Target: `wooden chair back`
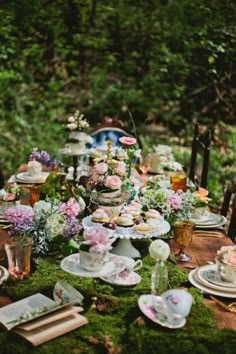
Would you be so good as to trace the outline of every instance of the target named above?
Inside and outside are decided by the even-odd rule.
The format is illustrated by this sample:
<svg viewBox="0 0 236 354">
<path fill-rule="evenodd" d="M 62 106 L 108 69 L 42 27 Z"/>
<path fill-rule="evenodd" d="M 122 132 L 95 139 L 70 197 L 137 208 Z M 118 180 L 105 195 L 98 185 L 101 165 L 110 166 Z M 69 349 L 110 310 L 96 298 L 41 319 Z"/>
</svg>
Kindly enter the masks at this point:
<svg viewBox="0 0 236 354">
<path fill-rule="evenodd" d="M 209 164 L 210 153 L 211 135 L 211 130 L 208 130 L 204 133 L 200 133 L 199 126 L 196 122 L 194 129 L 194 133 L 192 143 L 192 149 L 191 153 L 190 166 L 189 177 L 192 182 L 196 185 L 207 189 L 207 183 Z M 198 157 L 202 158 L 202 162 L 200 168 L 199 172 Z"/>
<path fill-rule="evenodd" d="M 225 217 L 229 216 L 229 222 L 227 232 L 228 235 L 235 243 L 236 239 L 236 182 L 232 184 L 227 186 L 225 189 L 223 201 L 221 209 L 221 215 L 225 216 Z"/>
</svg>

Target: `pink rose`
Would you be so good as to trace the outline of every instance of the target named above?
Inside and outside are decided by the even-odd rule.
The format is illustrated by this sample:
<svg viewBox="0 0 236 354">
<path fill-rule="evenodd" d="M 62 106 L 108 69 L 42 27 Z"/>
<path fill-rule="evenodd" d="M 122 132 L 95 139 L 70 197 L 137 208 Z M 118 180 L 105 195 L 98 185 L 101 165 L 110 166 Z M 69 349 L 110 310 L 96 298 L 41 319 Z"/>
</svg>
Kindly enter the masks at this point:
<svg viewBox="0 0 236 354">
<path fill-rule="evenodd" d="M 80 204 L 77 202 L 76 202 L 75 198 L 71 198 L 65 203 L 64 203 L 60 206 L 60 210 L 67 216 L 72 217 L 77 217 L 81 210 Z"/>
<path fill-rule="evenodd" d="M 124 162 L 119 162 L 116 166 L 115 168 L 115 172 L 120 176 L 124 176 L 126 173 L 126 164 Z"/>
<path fill-rule="evenodd" d="M 102 162 L 97 164 L 94 167 L 94 172 L 100 175 L 102 175 L 106 173 L 108 169 L 108 165 L 106 163 Z"/>
<path fill-rule="evenodd" d="M 89 252 L 95 252 L 104 253 L 108 251 L 112 248 L 111 245 L 115 239 L 111 238 L 110 239 L 110 234 L 109 230 L 104 228 L 100 226 L 94 226 L 85 230 L 83 235 L 84 239 L 83 244 L 86 244 L 91 246 L 89 250 Z"/>
<path fill-rule="evenodd" d="M 14 201 L 16 197 L 15 193 L 9 193 L 5 195 L 4 198 L 5 201 Z"/>
<path fill-rule="evenodd" d="M 228 265 L 232 265 L 236 266 L 236 251 L 229 253 L 227 257 L 226 256 L 226 261 L 225 261 Z"/>
<path fill-rule="evenodd" d="M 113 176 L 108 176 L 105 180 L 105 186 L 109 188 L 114 190 L 119 189 L 121 188 L 121 184 L 122 184 L 121 180 L 118 176 L 112 175 Z"/>
<path fill-rule="evenodd" d="M 168 200 L 170 204 L 172 209 L 174 210 L 178 210 L 181 209 L 182 204 L 182 200 L 181 196 L 176 193 L 172 195 Z"/>
<path fill-rule="evenodd" d="M 119 140 L 122 144 L 126 146 L 130 146 L 136 144 L 137 140 L 135 138 L 127 137 L 123 137 L 119 138 Z"/>
</svg>

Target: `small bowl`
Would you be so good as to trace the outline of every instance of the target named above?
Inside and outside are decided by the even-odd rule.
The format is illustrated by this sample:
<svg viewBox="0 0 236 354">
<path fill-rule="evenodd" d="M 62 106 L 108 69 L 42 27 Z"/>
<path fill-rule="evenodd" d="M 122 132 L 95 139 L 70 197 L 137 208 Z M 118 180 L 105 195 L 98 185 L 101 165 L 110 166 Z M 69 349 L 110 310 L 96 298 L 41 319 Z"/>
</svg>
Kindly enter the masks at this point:
<svg viewBox="0 0 236 354">
<path fill-rule="evenodd" d="M 231 283 L 236 284 L 236 265 L 232 265 L 225 263 L 222 257 L 222 253 L 215 258 L 218 272 L 220 275 L 221 279 L 227 282 Z"/>
</svg>

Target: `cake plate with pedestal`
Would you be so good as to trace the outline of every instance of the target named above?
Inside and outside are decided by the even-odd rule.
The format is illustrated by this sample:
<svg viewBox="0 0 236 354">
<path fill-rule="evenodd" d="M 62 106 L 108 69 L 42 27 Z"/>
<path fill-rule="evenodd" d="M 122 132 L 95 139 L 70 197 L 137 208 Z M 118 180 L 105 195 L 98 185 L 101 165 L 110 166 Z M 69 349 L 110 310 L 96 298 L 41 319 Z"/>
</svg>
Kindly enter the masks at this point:
<svg viewBox="0 0 236 354">
<path fill-rule="evenodd" d="M 117 229 L 113 235 L 113 237 L 119 239 L 119 240 L 118 244 L 111 250 L 111 253 L 122 256 L 126 256 L 132 258 L 137 258 L 141 257 L 141 255 L 139 251 L 135 248 L 131 242 L 131 240 L 139 240 L 147 238 L 161 238 L 161 236 L 167 234 L 170 230 L 170 225 L 167 221 L 163 220 L 162 220 L 159 225 L 157 229 L 150 232 L 142 233 L 138 233 L 132 228 L 127 228 L 127 232 L 124 227 L 121 233 Z"/>
</svg>

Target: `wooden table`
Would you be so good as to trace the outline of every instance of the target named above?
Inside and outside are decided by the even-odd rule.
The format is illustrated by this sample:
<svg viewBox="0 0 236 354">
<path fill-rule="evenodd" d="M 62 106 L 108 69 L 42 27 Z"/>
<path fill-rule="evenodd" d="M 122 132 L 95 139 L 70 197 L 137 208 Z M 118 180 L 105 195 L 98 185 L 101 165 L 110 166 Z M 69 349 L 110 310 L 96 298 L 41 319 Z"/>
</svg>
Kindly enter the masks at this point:
<svg viewBox="0 0 236 354">
<path fill-rule="evenodd" d="M 191 256 L 192 260 L 188 262 L 184 263 L 178 263 L 178 266 L 190 272 L 191 268 L 186 267 L 196 267 L 206 265 L 208 260 L 214 262 L 217 251 L 223 246 L 233 245 L 232 240 L 228 237 L 224 237 L 220 238 L 203 236 L 204 237 L 193 236 L 192 242 L 186 250 L 187 254 Z M 216 305 L 214 301 L 209 298 L 210 297 L 204 294 L 204 302 L 208 305 L 213 309 L 215 313 L 218 326 L 219 329 L 227 329 L 225 328 L 236 330 L 236 314 L 228 311 L 221 307 L 220 305 Z M 177 253 L 178 249 L 173 240 L 171 240 L 170 243 L 171 250 Z M 235 299 L 231 301 L 236 301 Z"/>
</svg>

